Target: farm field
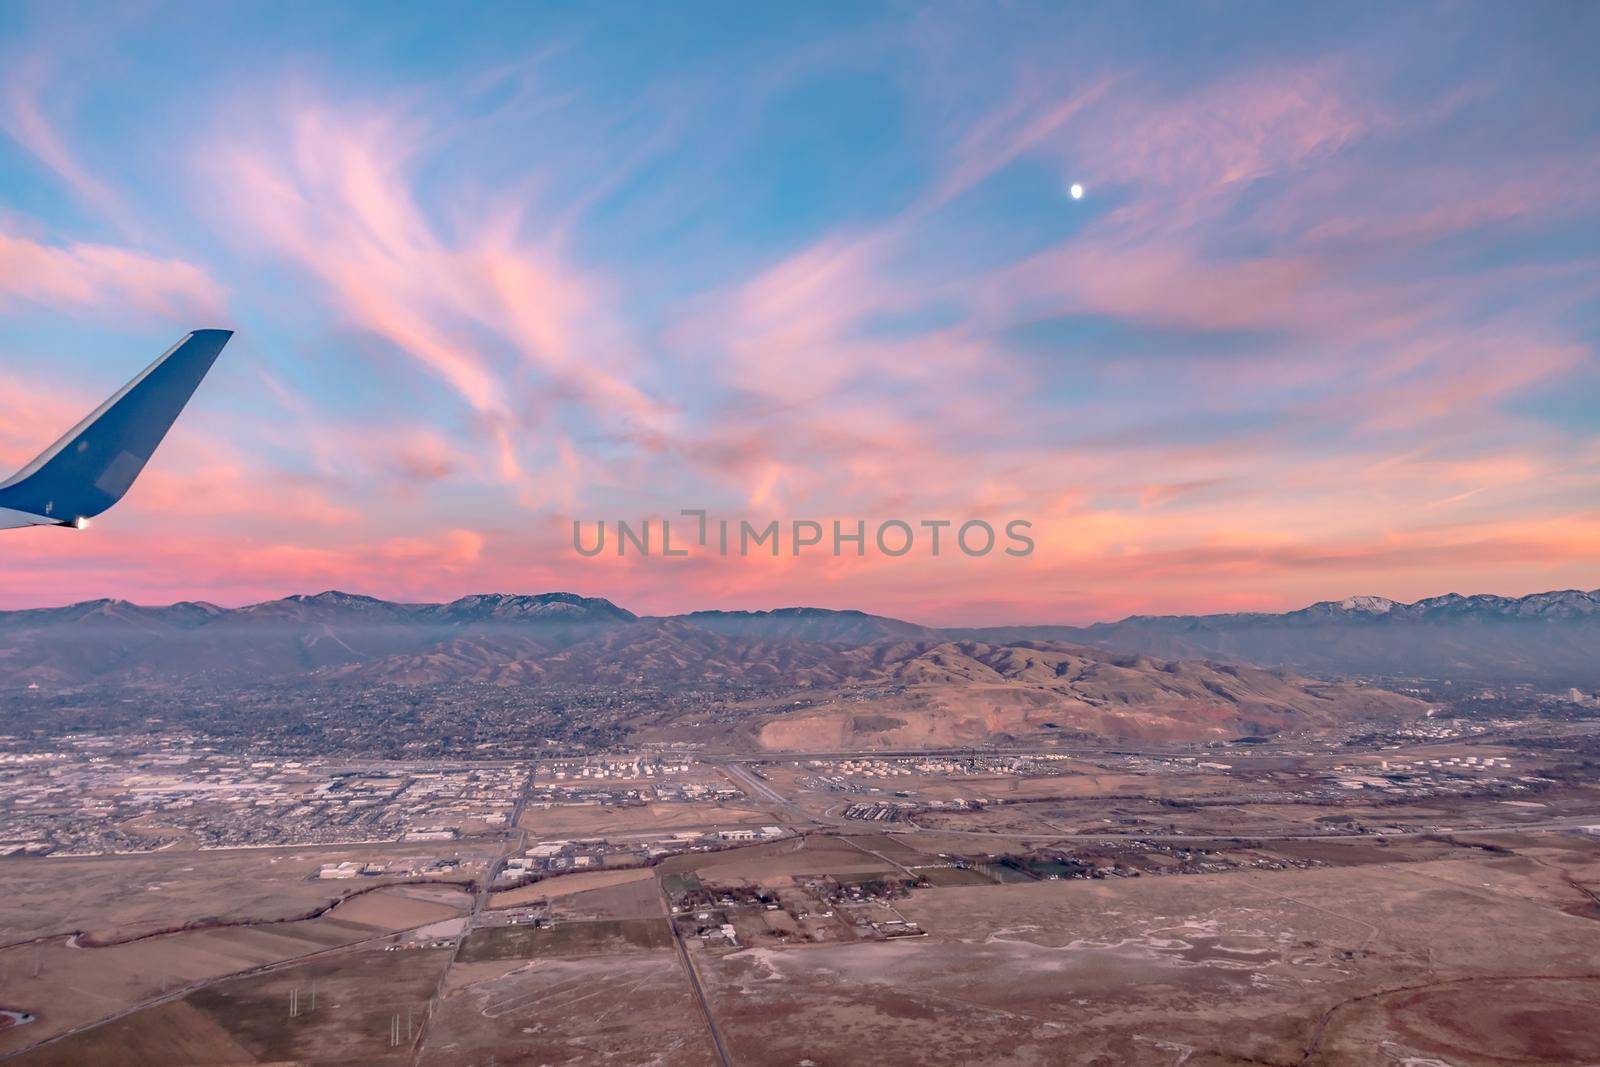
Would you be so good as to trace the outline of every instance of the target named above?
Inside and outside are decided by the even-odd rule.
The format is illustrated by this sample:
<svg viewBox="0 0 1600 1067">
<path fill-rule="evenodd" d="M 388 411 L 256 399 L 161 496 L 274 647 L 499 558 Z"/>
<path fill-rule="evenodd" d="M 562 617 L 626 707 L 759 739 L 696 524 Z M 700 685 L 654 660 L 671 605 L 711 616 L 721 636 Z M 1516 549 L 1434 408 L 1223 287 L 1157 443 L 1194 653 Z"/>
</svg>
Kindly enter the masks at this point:
<svg viewBox="0 0 1600 1067">
<path fill-rule="evenodd" d="M 423 1067 L 475 1067 L 489 1062 L 491 1053 L 498 1064 L 584 1064 L 598 1060 L 665 1067 L 712 1067 L 717 1061 L 676 954 L 666 948 L 643 952 L 557 959 L 545 958 L 479 971 L 452 988 L 439 1007 L 420 1061 Z"/>
<path fill-rule="evenodd" d="M 746 805 L 722 802 L 675 802 L 620 806 L 588 805 L 560 805 L 543 808 L 532 808 L 522 814 L 518 826 L 542 837 L 618 834 L 629 832 L 671 830 L 716 826 L 721 827 L 760 825 L 773 821 L 771 814 Z"/>
<path fill-rule="evenodd" d="M 357 896 L 315 919 L 186 931 L 101 947 L 86 947 L 64 938 L 0 951 L 0 972 L 7 997 L 38 1017 L 30 1025 L 0 1032 L 0 1053 L 25 1045 L 202 982 L 354 944 L 382 939 L 394 932 L 459 916 L 467 904 L 466 894 L 441 887 L 387 887 Z M 413 896 L 424 889 L 429 897 Z"/>
<path fill-rule="evenodd" d="M 470 935 L 462 946 L 460 958 L 467 963 L 509 959 L 532 959 L 548 957 L 575 957 L 660 949 L 671 945 L 670 929 L 663 919 L 626 919 L 568 922 L 549 927 L 514 926 L 480 928 Z"/>
<path fill-rule="evenodd" d="M 25 1054 L 13 1061 L 31 1067 L 73 1067 L 87 1063 L 114 1063 L 128 1067 L 197 1067 L 219 1063 L 400 1064 L 411 1062 L 412 1050 L 404 1035 L 409 1015 L 413 1038 L 420 1034 L 421 1019 L 449 954 L 446 950 L 415 949 L 397 952 L 357 951 L 263 975 L 222 982 L 176 1001 L 152 1007 Z M 391 1043 L 398 1017 L 401 1044 Z M 299 1013 L 290 1015 L 291 995 Z"/>
<path fill-rule="evenodd" d="M 376 862 L 408 867 L 437 855 L 440 850 L 398 845 L 170 852 L 148 855 L 0 859 L 0 946 L 48 932 L 80 930 L 92 936 L 126 938 L 202 920 L 278 919 L 299 916 L 357 890 L 401 879 L 391 875 L 351 880 L 318 880 L 313 875 L 322 864 L 352 861 L 362 864 Z M 438 876 L 466 880 L 465 874 Z"/>
</svg>

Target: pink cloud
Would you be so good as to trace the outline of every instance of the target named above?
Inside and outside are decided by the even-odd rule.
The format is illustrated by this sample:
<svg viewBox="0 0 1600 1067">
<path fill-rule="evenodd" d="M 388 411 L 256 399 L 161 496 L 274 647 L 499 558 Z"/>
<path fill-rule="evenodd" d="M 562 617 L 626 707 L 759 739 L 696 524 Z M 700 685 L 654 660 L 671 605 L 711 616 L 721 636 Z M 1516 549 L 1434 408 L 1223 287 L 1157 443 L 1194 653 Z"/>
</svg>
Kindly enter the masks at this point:
<svg viewBox="0 0 1600 1067">
<path fill-rule="evenodd" d="M 220 322 L 225 316 L 225 291 L 200 268 L 179 260 L 157 258 L 114 246 L 80 243 L 55 246 L 0 232 L 0 302 L 26 302 L 108 317 L 127 310 L 207 325 Z"/>
<path fill-rule="evenodd" d="M 1335 64 L 1250 70 L 1180 95 L 1153 97 L 1131 93 L 1114 98 L 1087 119 L 1088 130 L 1074 148 L 1087 147 L 1091 178 L 1161 189 L 1184 203 L 1213 196 L 1277 173 L 1299 170 L 1322 161 L 1376 130 L 1390 125 L 1391 120 L 1373 105 L 1358 98 L 1351 74 Z"/>
<path fill-rule="evenodd" d="M 72 392 L 57 386 L 35 382 L 21 376 L 0 370 L 0 466 L 8 471 L 29 461 L 79 420 L 89 409 Z"/>
<path fill-rule="evenodd" d="M 432 538 L 394 538 L 383 541 L 376 546 L 376 555 L 386 562 L 397 564 L 425 564 L 430 567 L 442 568 L 445 572 L 458 572 L 478 561 L 485 545 L 482 534 L 466 529 L 450 529 Z"/>
<path fill-rule="evenodd" d="M 323 285 L 333 306 L 350 324 L 384 339 L 451 388 L 474 412 L 482 439 L 502 480 L 517 484 L 535 500 L 563 490 L 547 481 L 548 464 L 531 471 L 513 432 L 525 418 L 561 403 L 578 405 L 592 418 L 626 436 L 648 441 L 663 434 L 672 412 L 637 386 L 641 367 L 602 280 L 571 265 L 554 235 L 536 241 L 520 237 L 520 213 L 506 213 L 480 197 L 478 220 L 451 234 L 429 219 L 413 195 L 412 161 L 429 136 L 424 125 L 381 113 L 342 113 L 330 106 L 303 104 L 291 111 L 281 140 L 222 146 L 217 179 L 232 195 L 225 207 L 257 245 L 292 262 Z M 563 424 L 541 420 L 541 435 L 552 451 L 567 446 Z"/>
<path fill-rule="evenodd" d="M 324 539 L 314 544 L 264 537 L 242 538 L 206 531 L 177 544 L 167 530 L 119 530 L 112 538 L 91 528 L 84 532 L 43 528 L 23 532 L 11 549 L 18 566 L 0 574 L 0 605 L 58 602 L 63 583 L 91 583 L 141 601 L 163 603 L 183 598 L 235 604 L 301 591 L 333 587 L 375 590 L 394 597 L 448 596 L 453 588 L 469 589 L 485 542 L 481 534 L 469 529 L 453 528 L 414 537 Z M 197 575 L 196 560 L 206 560 L 215 571 Z M 137 559 L 140 566 L 130 571 L 129 559 Z"/>
</svg>

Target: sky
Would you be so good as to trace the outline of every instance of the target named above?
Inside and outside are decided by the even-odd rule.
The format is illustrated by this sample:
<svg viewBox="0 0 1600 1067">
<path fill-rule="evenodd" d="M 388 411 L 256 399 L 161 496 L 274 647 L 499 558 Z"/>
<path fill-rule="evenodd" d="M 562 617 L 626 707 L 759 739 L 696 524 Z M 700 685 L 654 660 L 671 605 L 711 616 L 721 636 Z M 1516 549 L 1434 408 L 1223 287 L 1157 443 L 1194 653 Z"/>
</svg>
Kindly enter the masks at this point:
<svg viewBox="0 0 1600 1067">
<path fill-rule="evenodd" d="M 0 609 L 109 597 L 233 605 L 329 587 L 408 601 L 555 589 L 607 597 L 640 613 L 808 605 L 869 610 L 932 624 L 1082 622 L 1153 613 L 1286 609 L 1362 593 L 1396 597 L 1600 587 L 1600 5 L 1586 3 L 1238 4 L 481 4 L 469 12 L 407 4 L 8 4 L 0 33 L 0 466 L 19 467 L 191 328 L 228 327 L 237 334 L 129 496 L 85 531 L 39 528 L 0 533 Z M 865 523 L 1030 521 L 1031 555 L 801 553 L 584 558 L 573 550 L 572 524 L 672 518 L 693 507 L 733 520 Z"/>
</svg>

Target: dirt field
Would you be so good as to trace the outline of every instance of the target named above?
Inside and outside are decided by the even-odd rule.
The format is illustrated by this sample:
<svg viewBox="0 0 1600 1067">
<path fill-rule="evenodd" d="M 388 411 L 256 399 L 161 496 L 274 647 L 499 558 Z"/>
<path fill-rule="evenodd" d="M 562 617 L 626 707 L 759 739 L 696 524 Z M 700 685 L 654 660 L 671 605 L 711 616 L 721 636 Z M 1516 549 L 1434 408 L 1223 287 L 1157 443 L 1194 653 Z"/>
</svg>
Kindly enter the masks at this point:
<svg viewBox="0 0 1600 1067">
<path fill-rule="evenodd" d="M 488 927 L 473 931 L 462 946 L 459 959 L 469 963 L 511 959 L 540 959 L 548 957 L 576 957 L 656 950 L 672 946 L 672 935 L 665 919 L 653 918 L 560 923 L 551 927 L 538 928 L 530 926 Z"/>
<path fill-rule="evenodd" d="M 787 884 L 784 880 L 795 875 L 814 874 L 860 877 L 886 876 L 898 873 L 891 864 L 832 837 L 817 835 L 748 848 L 673 857 L 656 868 L 664 875 L 694 870 L 707 884 Z"/>
<path fill-rule="evenodd" d="M 449 901 L 437 899 L 437 894 L 419 895 L 418 891 L 399 887 L 361 895 L 338 905 L 333 914 L 342 921 L 365 924 L 385 929 L 407 929 L 421 926 L 458 916 L 471 905 L 471 898 L 464 892 L 451 892 Z"/>
<path fill-rule="evenodd" d="M 590 871 L 547 878 L 529 885 L 510 890 L 499 891 L 491 894 L 489 907 L 498 909 L 522 906 L 536 900 L 551 900 L 596 889 L 642 881 L 654 881 L 654 870 L 647 868 Z"/>
<path fill-rule="evenodd" d="M 402 952 L 360 952 L 262 976 L 221 983 L 177 1002 L 154 1007 L 26 1054 L 14 1061 L 27 1067 L 80 1067 L 85 1064 L 116 1064 L 120 1067 L 172 1067 L 234 1063 L 410 1063 L 410 1046 L 390 1047 L 392 1018 L 399 1014 L 403 1038 L 407 1009 L 411 1010 L 415 1034 L 448 952 L 439 950 L 410 950 Z M 291 1018 L 288 1009 L 292 989 L 299 997 L 301 1014 Z M 310 1009 L 310 992 L 315 984 L 317 1007 Z"/>
<path fill-rule="evenodd" d="M 736 1056 L 754 1062 L 880 1063 L 891 1048 L 890 1062 L 1057 1064 L 1068 1046 L 1074 1063 L 1129 1064 L 1314 1063 L 1472 1064 L 1583 1062 L 1593 1051 L 1577 1006 L 1600 1004 L 1600 923 L 1571 915 L 1508 872 L 1517 858 L 1484 856 L 1479 881 L 1505 878 L 1500 886 L 1466 885 L 1457 860 L 1300 871 L 943 888 L 916 892 L 898 908 L 930 933 L 923 939 L 702 955 L 702 974 Z M 1507 982 L 1499 1045 L 1476 1040 L 1472 1023 L 1451 1023 L 1455 984 Z M 1404 1055 L 1373 1056 L 1374 1040 L 1402 1049 Z M 1415 1003 L 1385 991 L 1415 989 Z M 1318 1025 L 1326 1015 L 1332 1020 L 1319 1040 Z"/>
<path fill-rule="evenodd" d="M 321 864 L 346 861 L 400 861 L 440 854 L 437 846 L 427 851 L 414 846 L 368 846 L 285 850 L 263 849 L 204 852 L 171 852 L 139 856 L 0 859 L 0 945 L 45 933 L 79 930 L 98 935 L 124 936 L 180 926 L 200 919 L 274 919 L 300 915 L 353 891 L 393 879 L 319 880 L 310 877 Z"/>
<path fill-rule="evenodd" d="M 1426 1050 L 1427 1060 L 1454 1064 L 1503 1063 L 1600 1064 L 1600 977 L 1585 980 L 1549 978 L 1511 980 L 1469 979 L 1379 994 L 1349 1005 L 1331 1018 L 1313 1063 L 1354 1062 L 1374 1049 L 1395 1059 L 1418 1061 L 1415 1050 Z"/>
<path fill-rule="evenodd" d="M 477 1067 L 492 1061 L 498 1064 L 651 1064 L 660 1067 L 706 1067 L 717 1062 L 675 952 L 658 951 L 575 959 L 541 959 L 488 974 L 450 992 L 434 1021 L 420 1062 L 426 1067 Z"/>
<path fill-rule="evenodd" d="M 624 883 L 559 897 L 552 904 L 552 915 L 563 920 L 626 919 L 658 918 L 665 915 L 665 905 L 656 881 L 652 878 Z"/>
<path fill-rule="evenodd" d="M 622 807 L 563 805 L 546 808 L 531 808 L 523 813 L 517 825 L 545 838 L 553 837 L 615 834 L 642 831 L 660 831 L 707 827 L 727 827 L 769 824 L 774 820 L 771 814 L 749 806 L 716 802 L 674 802 Z"/>
<path fill-rule="evenodd" d="M 914 836 L 897 837 L 884 834 L 841 834 L 839 839 L 854 847 L 868 851 L 893 862 L 910 866 L 938 861 L 938 856 L 920 847 Z"/>
<path fill-rule="evenodd" d="M 124 1021 L 76 1035 L 22 1056 L 13 1062 L 38 1067 L 76 1067 L 83 1064 L 112 1063 L 138 1065 L 254 1063 L 256 1058 L 209 1015 L 182 1002 L 158 1005 Z"/>
<path fill-rule="evenodd" d="M 8 997 L 39 1017 L 36 1023 L 0 1034 L 0 1054 L 190 984 L 351 943 L 382 937 L 388 932 L 459 915 L 468 898 L 459 891 L 432 889 L 431 893 L 451 893 L 460 900 L 454 904 L 414 897 L 418 889 L 383 888 L 355 899 L 314 920 L 169 934 L 109 947 L 77 947 L 64 939 L 0 952 L 0 983 Z"/>
</svg>

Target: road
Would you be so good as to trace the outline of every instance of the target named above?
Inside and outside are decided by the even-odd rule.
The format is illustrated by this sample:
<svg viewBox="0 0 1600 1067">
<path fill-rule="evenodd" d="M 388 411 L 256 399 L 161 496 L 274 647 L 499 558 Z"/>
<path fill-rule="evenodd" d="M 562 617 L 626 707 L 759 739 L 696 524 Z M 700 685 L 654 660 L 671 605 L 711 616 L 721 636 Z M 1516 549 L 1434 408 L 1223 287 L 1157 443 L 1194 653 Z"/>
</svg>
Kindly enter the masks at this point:
<svg viewBox="0 0 1600 1067">
<path fill-rule="evenodd" d="M 778 792 L 755 773 L 735 762 L 708 761 L 722 769 L 734 783 L 751 795 L 757 796 L 779 806 L 800 823 L 822 825 L 838 824 L 839 820 L 813 814 Z"/>
<path fill-rule="evenodd" d="M 533 789 L 537 771 L 535 764 L 518 794 L 509 819 L 508 845 L 487 867 L 482 885 L 478 887 L 461 936 L 451 957 L 442 970 L 412 1043 L 412 1064 L 419 1063 L 434 1012 L 444 998 L 444 990 L 449 973 L 456 962 L 492 893 L 495 881 L 508 859 L 522 852 L 526 842 L 526 831 L 520 827 L 520 820 Z"/>
<path fill-rule="evenodd" d="M 705 995 L 694 961 L 672 915 L 670 899 L 661 881 L 657 878 L 657 886 L 667 913 L 678 955 L 701 1013 L 706 1023 L 709 1035 L 722 1067 L 732 1067 L 733 1061 L 717 1024 L 708 999 Z"/>
</svg>

